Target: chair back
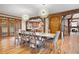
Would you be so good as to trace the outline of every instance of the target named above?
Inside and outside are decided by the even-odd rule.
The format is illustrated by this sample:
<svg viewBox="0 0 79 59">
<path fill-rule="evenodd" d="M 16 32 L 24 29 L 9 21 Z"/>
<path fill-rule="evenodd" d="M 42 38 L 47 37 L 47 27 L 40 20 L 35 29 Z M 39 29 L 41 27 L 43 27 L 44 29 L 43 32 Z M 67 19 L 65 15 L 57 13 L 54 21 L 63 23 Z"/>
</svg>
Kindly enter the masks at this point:
<svg viewBox="0 0 79 59">
<path fill-rule="evenodd" d="M 54 43 L 56 43 L 58 40 L 60 33 L 60 31 L 58 31 L 57 30 L 56 35 L 54 39 Z"/>
</svg>

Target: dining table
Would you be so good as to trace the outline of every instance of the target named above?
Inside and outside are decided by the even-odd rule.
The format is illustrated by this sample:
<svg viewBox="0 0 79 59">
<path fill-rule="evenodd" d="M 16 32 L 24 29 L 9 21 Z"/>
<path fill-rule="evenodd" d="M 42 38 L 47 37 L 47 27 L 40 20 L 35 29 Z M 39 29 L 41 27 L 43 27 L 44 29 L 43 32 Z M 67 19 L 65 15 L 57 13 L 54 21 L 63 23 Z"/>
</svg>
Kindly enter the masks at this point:
<svg viewBox="0 0 79 59">
<path fill-rule="evenodd" d="M 19 35 L 32 35 L 36 36 L 41 37 L 53 38 L 55 37 L 55 34 L 47 33 L 35 32 L 25 31 L 27 32 L 20 32 Z"/>
<path fill-rule="evenodd" d="M 42 33 L 42 32 L 31 32 L 31 31 L 20 32 L 19 35 L 24 35 L 24 36 L 32 36 L 32 37 L 37 37 L 38 39 L 36 41 L 38 40 L 42 41 L 44 43 L 43 41 L 48 40 L 48 39 L 54 39 L 55 38 L 55 34 L 51 34 L 51 33 Z M 33 44 L 36 45 L 37 43 Z M 21 36 L 22 37 L 22 36 Z M 30 39 L 30 38 L 29 39 Z M 45 38 L 45 39 L 44 38 Z M 33 39 L 32 40 L 33 40 Z M 44 39 L 44 40 L 43 40 Z"/>
</svg>

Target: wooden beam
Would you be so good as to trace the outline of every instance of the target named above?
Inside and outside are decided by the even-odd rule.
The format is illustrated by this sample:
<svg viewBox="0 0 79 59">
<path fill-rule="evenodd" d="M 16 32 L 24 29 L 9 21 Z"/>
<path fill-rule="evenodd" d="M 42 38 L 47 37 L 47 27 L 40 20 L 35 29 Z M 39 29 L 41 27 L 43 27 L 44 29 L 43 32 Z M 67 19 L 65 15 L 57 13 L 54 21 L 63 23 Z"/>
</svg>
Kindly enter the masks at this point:
<svg viewBox="0 0 79 59">
<path fill-rule="evenodd" d="M 55 15 L 61 15 L 62 16 L 72 14 L 79 13 L 79 9 L 72 9 L 74 10 L 70 10 L 62 12 L 51 14 L 48 16 Z"/>
<path fill-rule="evenodd" d="M 74 20 L 75 19 L 79 20 L 79 18 L 71 18 Z"/>
<path fill-rule="evenodd" d="M 34 19 L 43 19 L 39 16 L 34 16 L 36 17 L 30 17 L 29 20 Z"/>
<path fill-rule="evenodd" d="M 21 19 L 21 17 L 11 15 L 2 13 L 0 13 L 0 16 L 3 15 L 7 17 L 17 18 Z"/>
<path fill-rule="evenodd" d="M 71 14 L 71 15 L 70 21 L 71 19 L 70 23 L 73 19 L 73 14 Z"/>
</svg>

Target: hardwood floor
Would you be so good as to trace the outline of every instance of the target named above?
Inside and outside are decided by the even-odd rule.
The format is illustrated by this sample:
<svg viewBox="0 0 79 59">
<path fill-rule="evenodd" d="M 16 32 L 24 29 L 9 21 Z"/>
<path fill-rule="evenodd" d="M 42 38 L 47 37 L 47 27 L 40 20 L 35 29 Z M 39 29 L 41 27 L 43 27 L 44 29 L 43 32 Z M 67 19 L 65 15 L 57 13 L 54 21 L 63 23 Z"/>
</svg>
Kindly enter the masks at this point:
<svg viewBox="0 0 79 59">
<path fill-rule="evenodd" d="M 65 40 L 63 46 L 63 50 L 66 52 L 64 53 L 71 54 L 78 54 L 79 52 L 79 33 L 71 33 L 70 36 L 65 36 Z"/>
<path fill-rule="evenodd" d="M 51 54 L 56 52 L 52 52 L 54 51 L 48 48 L 34 49 L 31 48 L 27 46 L 21 45 L 16 45 L 15 42 L 15 38 L 13 37 L 8 37 L 1 40 L 3 41 L 0 41 L 0 54 Z"/>
<path fill-rule="evenodd" d="M 35 49 L 33 49 L 27 46 L 21 45 L 16 45 L 15 42 L 15 38 L 13 37 L 8 37 L 1 40 L 3 41 L 0 41 L 0 54 L 65 54 L 63 53 L 68 54 L 75 53 L 79 53 L 79 34 L 73 34 L 69 36 L 66 36 L 64 37 L 65 39 L 63 44 L 61 50 L 55 50 L 55 51 L 51 49 L 47 48 Z M 61 40 L 60 40 L 56 43 L 61 44 Z"/>
</svg>

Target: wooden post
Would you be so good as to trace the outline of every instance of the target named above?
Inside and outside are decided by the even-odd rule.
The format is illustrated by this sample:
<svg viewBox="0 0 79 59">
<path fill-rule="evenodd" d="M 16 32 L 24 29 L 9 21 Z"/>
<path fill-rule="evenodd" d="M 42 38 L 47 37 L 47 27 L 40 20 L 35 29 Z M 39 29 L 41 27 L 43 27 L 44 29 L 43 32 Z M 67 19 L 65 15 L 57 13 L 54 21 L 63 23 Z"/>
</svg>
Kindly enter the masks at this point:
<svg viewBox="0 0 79 59">
<path fill-rule="evenodd" d="M 70 19 L 68 19 L 68 33 L 70 36 Z"/>
<path fill-rule="evenodd" d="M 10 25 L 9 27 L 10 23 L 9 18 L 5 19 L 7 20 L 7 24 L 8 30 L 7 28 L 8 32 L 8 34 L 7 32 L 9 38 L 10 36 Z"/>
<path fill-rule="evenodd" d="M 45 23 L 45 18 L 43 19 L 44 21 L 43 20 L 44 24 L 44 34 L 45 32 L 45 26 L 46 28 Z"/>
<path fill-rule="evenodd" d="M 0 16 L 0 42 L 2 39 L 2 31 L 1 26 L 2 20 Z"/>
</svg>

